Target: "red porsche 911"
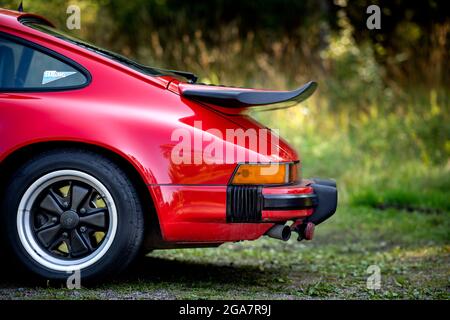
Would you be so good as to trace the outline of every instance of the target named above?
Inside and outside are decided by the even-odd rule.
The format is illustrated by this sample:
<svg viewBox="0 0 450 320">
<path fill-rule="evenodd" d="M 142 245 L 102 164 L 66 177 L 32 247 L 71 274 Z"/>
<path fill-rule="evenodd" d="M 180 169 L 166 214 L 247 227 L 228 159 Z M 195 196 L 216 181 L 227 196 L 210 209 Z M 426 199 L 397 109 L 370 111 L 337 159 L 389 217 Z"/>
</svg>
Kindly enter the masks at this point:
<svg viewBox="0 0 450 320">
<path fill-rule="evenodd" d="M 269 91 L 199 84 L 195 75 L 188 72 L 164 70 L 143 65 L 124 57 L 71 37 L 59 31 L 44 18 L 31 14 L 0 9 L 0 197 L 1 255 L 43 278 L 63 280 L 72 272 L 80 270 L 82 279 L 95 280 L 121 272 L 137 256 L 155 249 L 219 246 L 223 243 L 258 239 L 264 235 L 287 241 L 294 231 L 300 240 L 312 239 L 314 227 L 334 214 L 337 204 L 337 190 L 334 180 L 302 179 L 300 157 L 276 132 L 263 126 L 247 115 L 250 108 L 281 108 L 293 106 L 309 97 L 318 86 L 313 81 L 293 91 Z"/>
</svg>

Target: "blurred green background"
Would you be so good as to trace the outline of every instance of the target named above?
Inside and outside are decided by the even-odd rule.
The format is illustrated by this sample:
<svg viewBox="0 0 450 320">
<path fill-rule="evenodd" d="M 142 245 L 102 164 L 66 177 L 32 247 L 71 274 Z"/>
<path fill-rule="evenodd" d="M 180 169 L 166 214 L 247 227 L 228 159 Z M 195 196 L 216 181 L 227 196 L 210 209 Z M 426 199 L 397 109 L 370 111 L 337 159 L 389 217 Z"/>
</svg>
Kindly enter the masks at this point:
<svg viewBox="0 0 450 320">
<path fill-rule="evenodd" d="M 411 278 L 393 281 L 394 294 L 412 283 L 425 288 L 438 287 L 438 292 L 416 293 L 411 285 L 404 297 L 449 297 L 450 137 L 450 4 L 445 0 L 403 1 L 374 0 L 370 1 L 324 0 L 313 1 L 279 0 L 238 1 L 228 0 L 202 1 L 170 0 L 24 0 L 24 10 L 44 15 L 66 32 L 67 6 L 74 3 L 81 8 L 81 30 L 70 31 L 76 36 L 153 66 L 191 71 L 200 76 L 200 82 L 271 89 L 292 89 L 312 79 L 319 82 L 319 91 L 307 102 L 288 110 L 259 113 L 253 115 L 267 126 L 280 129 L 281 134 L 299 150 L 303 159 L 304 176 L 333 177 L 339 182 L 341 204 L 337 216 L 323 230 L 324 237 L 318 240 L 326 258 L 335 253 L 344 261 L 343 277 L 353 272 L 350 267 L 363 259 L 358 250 L 388 251 L 382 260 L 391 263 L 393 277 L 406 274 L 396 263 L 404 256 L 420 260 L 419 271 L 427 272 L 432 268 L 444 267 L 435 280 Z M 160 254 L 165 257 L 206 262 L 236 254 L 236 259 L 257 258 L 255 264 L 277 258 L 289 260 L 289 253 L 279 257 L 280 251 L 264 256 L 259 252 L 231 246 L 225 251 L 174 251 Z M 368 30 L 366 8 L 372 4 L 378 4 L 382 11 L 381 30 Z M 335 239 L 339 247 L 350 242 L 361 246 L 341 253 L 344 247 L 336 248 L 327 239 Z M 325 263 L 309 250 L 305 252 L 312 266 Z M 19 1 L 0 0 L 0 7 L 16 9 Z M 200 297 L 207 296 L 214 284 L 198 288 Z M 324 265 L 322 272 L 332 272 L 336 266 Z M 391 242 L 388 249 L 378 244 L 380 240 Z M 322 288 L 320 282 L 312 284 L 313 291 Z M 269 241 L 271 249 L 283 245 Z"/>
<path fill-rule="evenodd" d="M 81 8 L 81 30 L 70 31 L 76 36 L 138 60 L 148 65 L 192 71 L 200 76 L 200 81 L 208 83 L 276 89 L 291 89 L 313 79 L 319 82 L 320 89 L 310 101 L 298 107 L 285 111 L 256 114 L 257 118 L 269 126 L 280 129 L 282 134 L 302 152 L 305 176 L 327 176 L 339 179 L 343 200 L 373 206 L 392 206 L 450 209 L 450 100 L 449 96 L 450 64 L 450 6 L 447 1 L 429 0 L 415 2 L 405 1 L 362 1 L 330 0 L 308 1 L 287 0 L 239 1 L 227 0 L 205 1 L 163 0 L 44 0 L 24 0 L 25 10 L 41 14 L 66 31 L 67 6 L 74 3 Z M 378 4 L 382 10 L 381 30 L 368 30 L 366 8 L 371 4 Z M 16 9 L 19 1 L 0 0 L 0 6 Z"/>
</svg>

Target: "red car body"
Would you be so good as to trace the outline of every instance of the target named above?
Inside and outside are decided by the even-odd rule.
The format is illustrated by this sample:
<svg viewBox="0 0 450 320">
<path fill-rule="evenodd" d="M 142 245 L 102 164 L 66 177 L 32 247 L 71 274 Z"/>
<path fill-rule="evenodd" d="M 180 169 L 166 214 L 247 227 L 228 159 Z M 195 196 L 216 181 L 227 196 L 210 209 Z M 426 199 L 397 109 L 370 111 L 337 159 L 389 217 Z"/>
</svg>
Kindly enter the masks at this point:
<svg viewBox="0 0 450 320">
<path fill-rule="evenodd" d="M 81 47 L 29 27 L 19 21 L 24 18 L 44 19 L 33 15 L 10 11 L 0 10 L 0 34 L 7 34 L 48 49 L 75 62 L 87 70 L 90 75 L 90 83 L 83 88 L 53 92 L 0 92 L 0 171 L 17 153 L 71 145 L 84 146 L 115 157 L 134 172 L 157 216 L 160 234 L 159 238 L 147 236 L 147 248 L 217 245 L 230 241 L 255 240 L 267 233 L 275 225 L 292 220 L 297 227 L 306 218 L 314 214 L 316 207 L 261 210 L 261 219 L 257 221 L 231 223 L 227 217 L 227 191 L 230 186 L 230 181 L 239 163 L 207 164 L 175 164 L 169 154 L 176 144 L 171 137 L 175 129 L 183 128 L 195 135 L 212 128 L 219 130 L 225 137 L 227 129 L 265 129 L 262 125 L 245 114 L 246 107 L 230 109 L 211 103 L 203 103 L 182 95 L 183 91 L 198 87 L 171 76 L 148 76 L 133 69 Z M 267 140 L 272 147 L 270 151 L 259 156 L 267 163 L 298 163 L 300 159 L 296 151 L 282 139 L 275 139 L 272 133 Z M 292 196 L 315 194 L 314 180 L 303 180 L 295 184 L 260 187 L 263 196 L 271 195 Z M 235 148 L 244 163 L 249 162 L 251 153 L 260 153 L 247 142 Z M 207 143 L 203 142 L 193 148 L 193 153 L 202 152 Z M 336 201 L 331 199 L 333 209 L 328 210 L 327 217 L 334 213 Z M 195 121 L 201 121 L 202 129 L 195 128 Z M 217 135 L 210 139 L 224 139 Z M 216 87 L 220 91 L 228 88 Z"/>
</svg>

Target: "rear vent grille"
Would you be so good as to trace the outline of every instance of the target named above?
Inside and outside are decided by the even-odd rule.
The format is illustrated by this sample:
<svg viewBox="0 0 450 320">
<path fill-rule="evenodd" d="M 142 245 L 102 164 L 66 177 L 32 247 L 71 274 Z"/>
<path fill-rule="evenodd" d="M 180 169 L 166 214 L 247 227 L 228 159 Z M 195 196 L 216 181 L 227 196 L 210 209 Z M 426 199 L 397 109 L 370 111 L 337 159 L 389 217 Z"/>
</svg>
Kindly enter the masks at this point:
<svg viewBox="0 0 450 320">
<path fill-rule="evenodd" d="M 262 218 L 262 206 L 263 202 L 262 195 L 262 187 L 258 186 L 229 186 L 227 189 L 227 222 L 236 223 L 244 223 L 261 222 Z"/>
</svg>

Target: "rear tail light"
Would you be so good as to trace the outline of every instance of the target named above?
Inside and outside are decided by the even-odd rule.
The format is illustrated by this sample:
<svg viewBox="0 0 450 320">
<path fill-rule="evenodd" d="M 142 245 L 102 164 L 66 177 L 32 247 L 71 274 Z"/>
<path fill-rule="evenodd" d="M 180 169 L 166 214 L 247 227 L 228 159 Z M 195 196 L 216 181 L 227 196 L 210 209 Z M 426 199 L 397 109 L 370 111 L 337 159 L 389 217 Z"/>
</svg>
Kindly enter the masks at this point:
<svg viewBox="0 0 450 320">
<path fill-rule="evenodd" d="M 231 184 L 236 185 L 274 185 L 289 184 L 299 182 L 299 163 L 272 163 L 270 164 L 240 164 L 232 177 Z"/>
</svg>

